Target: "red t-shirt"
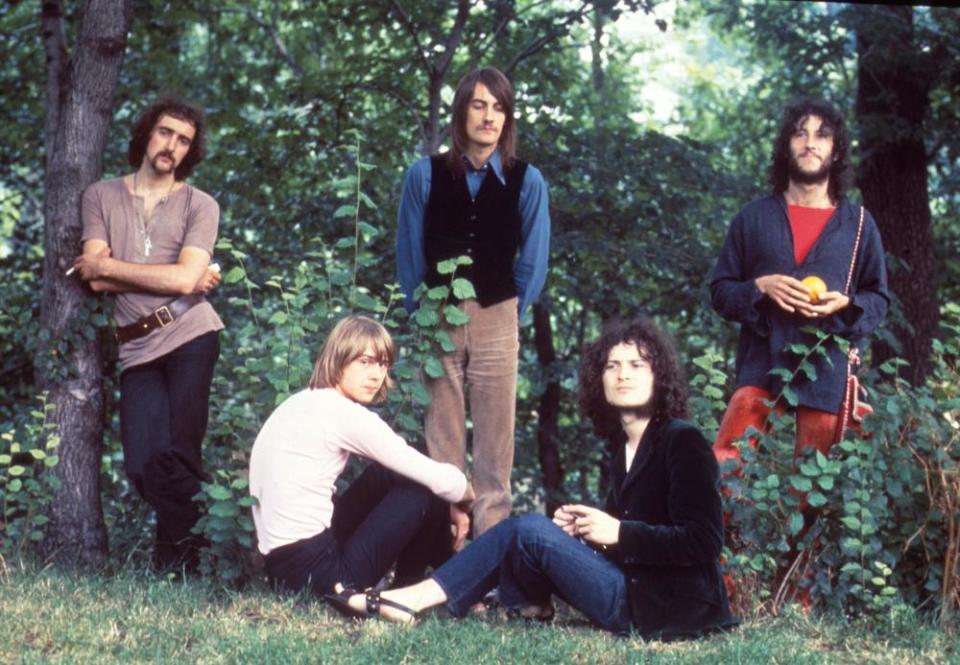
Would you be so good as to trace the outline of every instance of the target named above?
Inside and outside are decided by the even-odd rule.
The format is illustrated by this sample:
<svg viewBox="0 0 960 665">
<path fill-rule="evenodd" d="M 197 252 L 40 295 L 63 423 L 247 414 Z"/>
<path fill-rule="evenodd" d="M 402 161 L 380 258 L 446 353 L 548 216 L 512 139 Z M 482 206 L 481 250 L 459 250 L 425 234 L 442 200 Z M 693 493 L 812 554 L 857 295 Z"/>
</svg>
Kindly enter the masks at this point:
<svg viewBox="0 0 960 665">
<path fill-rule="evenodd" d="M 788 209 L 788 215 L 793 237 L 795 260 L 798 265 L 802 263 L 815 242 L 819 237 L 835 209 L 834 207 L 824 208 L 816 208 L 789 204 Z"/>
</svg>

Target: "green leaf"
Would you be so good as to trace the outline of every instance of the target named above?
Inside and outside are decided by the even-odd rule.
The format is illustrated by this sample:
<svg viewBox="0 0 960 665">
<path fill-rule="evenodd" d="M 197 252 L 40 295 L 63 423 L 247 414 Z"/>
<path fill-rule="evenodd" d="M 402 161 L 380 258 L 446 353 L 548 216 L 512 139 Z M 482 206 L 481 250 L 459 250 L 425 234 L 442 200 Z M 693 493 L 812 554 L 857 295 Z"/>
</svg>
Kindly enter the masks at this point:
<svg viewBox="0 0 960 665">
<path fill-rule="evenodd" d="M 231 499 L 233 496 L 232 492 L 228 489 L 219 485 L 208 486 L 207 494 L 213 499 L 219 501 L 223 501 Z"/>
<path fill-rule="evenodd" d="M 243 268 L 239 266 L 234 266 L 223 275 L 223 282 L 227 284 L 231 284 L 239 282 L 243 280 L 245 276 L 245 272 Z"/>
<path fill-rule="evenodd" d="M 451 274 L 456 271 L 457 266 L 457 262 L 452 259 L 442 261 L 438 262 L 437 267 L 437 272 L 440 274 Z"/>
<path fill-rule="evenodd" d="M 797 490 L 801 492 L 809 492 L 813 486 L 811 480 L 803 476 L 791 475 L 789 479 L 791 485 Z"/>
<path fill-rule="evenodd" d="M 810 505 L 814 507 L 821 507 L 827 503 L 827 499 L 825 495 L 815 490 L 808 494 L 807 500 Z"/>
<path fill-rule="evenodd" d="M 858 518 L 854 516 L 843 516 L 840 520 L 846 527 L 854 531 L 860 531 L 862 524 Z"/>
<path fill-rule="evenodd" d="M 442 301 L 446 299 L 449 295 L 450 291 L 448 287 L 441 285 L 429 289 L 426 293 L 426 297 L 431 300 Z"/>
<path fill-rule="evenodd" d="M 12 476 L 19 476 L 25 473 L 26 471 L 25 467 L 18 465 L 14 465 L 9 467 L 8 473 Z"/>
<path fill-rule="evenodd" d="M 269 324 L 276 325 L 282 325 L 286 323 L 288 319 L 288 316 L 286 312 L 281 310 L 276 312 L 272 315 L 268 321 Z"/>
<path fill-rule="evenodd" d="M 823 475 L 825 476 L 820 476 L 817 480 L 817 482 L 822 489 L 828 491 L 832 490 L 835 485 L 835 480 L 833 476 Z"/>
<path fill-rule="evenodd" d="M 443 377 L 446 373 L 442 364 L 437 358 L 431 356 L 426 359 L 424 366 L 425 373 L 430 377 L 435 379 Z"/>
<path fill-rule="evenodd" d="M 438 324 L 440 320 L 439 314 L 435 310 L 422 307 L 415 311 L 414 318 L 417 324 L 423 327 L 429 327 Z"/>
<path fill-rule="evenodd" d="M 820 471 L 815 464 L 809 461 L 801 463 L 799 468 L 801 472 L 804 476 L 815 477 L 820 475 Z"/>
<path fill-rule="evenodd" d="M 412 394 L 417 403 L 422 406 L 428 406 L 431 402 L 431 397 L 422 383 L 418 382 L 413 385 Z"/>
<path fill-rule="evenodd" d="M 456 350 L 456 346 L 452 340 L 448 332 L 444 330 L 440 330 L 435 333 L 435 338 L 440 345 L 441 349 L 446 353 L 450 353 Z"/>
<path fill-rule="evenodd" d="M 13 478 L 7 486 L 8 492 L 15 493 L 20 491 L 23 485 L 22 479 L 17 478 Z"/>
<path fill-rule="evenodd" d="M 218 502 L 209 507 L 208 512 L 212 515 L 219 517 L 232 517 L 240 514 L 239 508 L 235 503 L 225 501 L 221 502 Z"/>
<path fill-rule="evenodd" d="M 36 449 L 31 449 L 29 452 L 35 460 L 41 460 L 45 459 L 46 455 L 42 450 Z"/>
<path fill-rule="evenodd" d="M 345 204 L 338 207 L 335 211 L 333 215 L 334 219 L 345 217 L 352 217 L 356 215 L 357 211 L 356 205 Z"/>
<path fill-rule="evenodd" d="M 458 326 L 460 325 L 464 325 L 469 322 L 470 318 L 467 314 L 457 307 L 453 305 L 447 305 L 444 310 L 444 318 L 449 324 Z"/>
<path fill-rule="evenodd" d="M 352 297 L 357 308 L 363 309 L 369 311 L 378 311 L 379 307 L 379 303 L 371 296 L 365 293 L 359 292 L 355 292 Z"/>
<path fill-rule="evenodd" d="M 797 535 L 803 527 L 804 523 L 802 514 L 798 513 L 794 513 L 789 520 L 788 529 L 789 534 L 793 536 Z"/>
<path fill-rule="evenodd" d="M 464 278 L 455 278 L 452 283 L 452 287 L 455 297 L 462 300 L 476 297 L 476 292 L 472 283 L 468 280 Z"/>
</svg>

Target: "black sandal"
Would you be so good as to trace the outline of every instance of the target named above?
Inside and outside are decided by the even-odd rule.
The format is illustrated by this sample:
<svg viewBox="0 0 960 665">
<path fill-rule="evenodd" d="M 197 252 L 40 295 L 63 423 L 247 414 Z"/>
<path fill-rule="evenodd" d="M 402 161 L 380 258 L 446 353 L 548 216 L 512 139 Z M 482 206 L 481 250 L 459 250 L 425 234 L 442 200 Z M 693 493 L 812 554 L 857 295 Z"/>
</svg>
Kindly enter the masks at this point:
<svg viewBox="0 0 960 665">
<path fill-rule="evenodd" d="M 349 587 L 343 587 L 340 592 L 324 594 L 324 600 L 343 616 L 350 618 L 368 619 L 372 617 L 380 617 L 380 607 L 385 606 L 398 610 L 411 616 L 414 621 L 417 616 L 417 612 L 406 606 L 386 598 L 382 598 L 380 592 L 369 587 L 365 592 L 365 609 L 357 609 L 349 604 L 351 597 L 361 592 Z"/>
</svg>

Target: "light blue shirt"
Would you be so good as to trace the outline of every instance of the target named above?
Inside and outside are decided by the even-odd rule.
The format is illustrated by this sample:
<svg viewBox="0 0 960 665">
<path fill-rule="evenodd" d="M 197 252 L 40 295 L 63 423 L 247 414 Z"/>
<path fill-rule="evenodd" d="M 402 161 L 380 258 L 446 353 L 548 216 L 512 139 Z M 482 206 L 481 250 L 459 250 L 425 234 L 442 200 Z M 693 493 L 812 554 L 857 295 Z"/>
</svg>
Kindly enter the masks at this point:
<svg viewBox="0 0 960 665">
<path fill-rule="evenodd" d="M 521 187 L 518 206 L 521 218 L 521 239 L 519 253 L 514 265 L 514 281 L 518 297 L 519 315 L 539 296 L 545 282 L 548 267 L 550 234 L 549 199 L 546 183 L 540 171 L 532 165 L 528 165 Z M 404 306 L 411 312 L 417 308 L 412 293 L 424 279 L 427 271 L 424 249 L 424 219 L 431 186 L 431 162 L 429 157 L 424 157 L 413 164 L 405 175 L 398 212 L 397 255 L 397 274 L 404 296 Z M 496 150 L 481 168 L 475 169 L 467 162 L 466 181 L 470 197 L 475 199 L 484 179 L 490 170 L 502 183 L 506 184 L 499 150 Z"/>
</svg>

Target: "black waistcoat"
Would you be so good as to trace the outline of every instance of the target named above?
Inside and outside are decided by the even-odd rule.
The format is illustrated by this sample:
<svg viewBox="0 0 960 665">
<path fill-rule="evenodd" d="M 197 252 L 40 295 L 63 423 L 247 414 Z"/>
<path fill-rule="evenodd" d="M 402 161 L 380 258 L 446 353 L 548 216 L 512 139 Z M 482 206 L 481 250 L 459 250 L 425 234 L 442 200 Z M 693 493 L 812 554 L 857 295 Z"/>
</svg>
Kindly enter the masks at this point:
<svg viewBox="0 0 960 665">
<path fill-rule="evenodd" d="M 449 275 L 440 275 L 436 269 L 438 262 L 463 255 L 471 256 L 473 265 L 458 267 L 456 275 L 470 280 L 475 287 L 478 303 L 484 308 L 517 296 L 514 280 L 514 262 L 520 245 L 522 221 L 519 210 L 519 198 L 527 164 L 517 159 L 510 169 L 504 169 L 506 184 L 501 183 L 490 166 L 475 199 L 471 200 L 465 176 L 454 177 L 447 164 L 447 156 L 441 155 L 431 157 L 431 182 L 424 223 L 424 246 L 427 265 L 426 284 L 431 287 L 449 284 Z"/>
</svg>

